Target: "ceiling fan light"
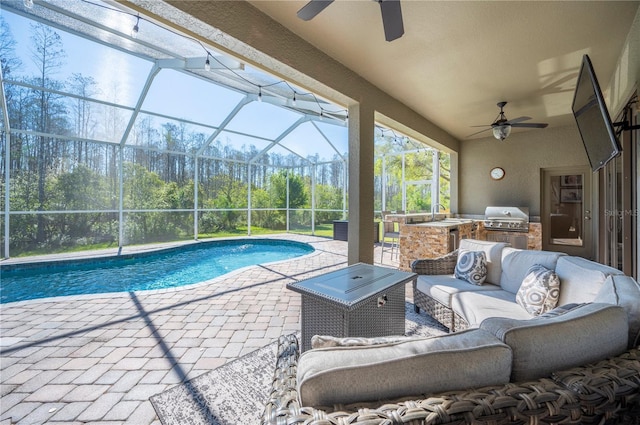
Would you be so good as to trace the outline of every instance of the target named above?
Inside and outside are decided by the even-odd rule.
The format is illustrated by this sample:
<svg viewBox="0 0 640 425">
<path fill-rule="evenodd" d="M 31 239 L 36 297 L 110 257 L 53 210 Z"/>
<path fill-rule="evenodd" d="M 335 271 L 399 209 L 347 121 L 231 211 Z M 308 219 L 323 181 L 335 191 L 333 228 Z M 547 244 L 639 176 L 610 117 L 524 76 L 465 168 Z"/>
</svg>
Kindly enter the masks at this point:
<svg viewBox="0 0 640 425">
<path fill-rule="evenodd" d="M 498 125 L 493 127 L 493 134 L 495 138 L 502 141 L 504 140 L 510 135 L 511 131 L 511 126 L 509 125 Z"/>
</svg>

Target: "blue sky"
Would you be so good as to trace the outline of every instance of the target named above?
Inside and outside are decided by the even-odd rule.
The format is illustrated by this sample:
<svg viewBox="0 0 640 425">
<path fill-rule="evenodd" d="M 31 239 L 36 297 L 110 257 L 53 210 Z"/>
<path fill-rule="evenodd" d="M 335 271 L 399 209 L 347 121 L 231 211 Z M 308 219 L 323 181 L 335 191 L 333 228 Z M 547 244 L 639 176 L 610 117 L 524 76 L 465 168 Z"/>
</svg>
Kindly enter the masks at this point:
<svg viewBox="0 0 640 425">
<path fill-rule="evenodd" d="M 152 64 L 123 53 L 72 35 L 62 31 L 55 30 L 61 37 L 66 55 L 65 63 L 57 77 L 64 80 L 74 73 L 79 73 L 85 76 L 91 76 L 98 81 L 103 89 L 117 87 L 119 92 L 122 97 L 119 101 L 128 106 L 133 106 Z M 9 26 L 16 42 L 16 52 L 21 58 L 23 67 L 22 72 L 27 75 L 34 75 L 38 73 L 37 67 L 31 58 L 31 25 L 35 22 L 3 10 L 2 16 Z M 114 99 L 106 92 L 98 99 L 111 101 Z"/>
<path fill-rule="evenodd" d="M 131 107 L 135 106 L 152 66 L 150 62 L 108 47 L 56 29 L 61 38 L 66 54 L 66 61 L 56 78 L 63 81 L 75 73 L 93 77 L 98 82 L 101 92 L 94 97 L 102 100 L 119 103 Z M 142 108 L 154 112 L 218 126 L 242 97 L 239 93 L 203 81 L 173 70 L 162 70 L 156 77 Z M 273 139 L 301 115 L 264 103 L 248 105 L 232 124 L 231 129 Z M 284 145 L 294 149 L 304 157 L 319 153 L 321 158 L 330 159 L 335 153 L 328 145 L 323 136 L 310 123 L 302 126 L 282 141 Z M 37 75 L 38 71 L 31 57 L 30 25 L 33 21 L 3 10 L 1 14 L 9 26 L 16 42 L 16 51 L 23 63 L 22 73 L 26 75 Z M 347 149 L 347 129 L 327 124 L 319 123 L 321 127 L 344 153 Z M 237 144 L 246 143 L 247 139 L 238 137 Z M 235 136 L 227 133 L 224 142 Z M 265 143 L 255 140 L 256 146 L 260 147 Z"/>
</svg>

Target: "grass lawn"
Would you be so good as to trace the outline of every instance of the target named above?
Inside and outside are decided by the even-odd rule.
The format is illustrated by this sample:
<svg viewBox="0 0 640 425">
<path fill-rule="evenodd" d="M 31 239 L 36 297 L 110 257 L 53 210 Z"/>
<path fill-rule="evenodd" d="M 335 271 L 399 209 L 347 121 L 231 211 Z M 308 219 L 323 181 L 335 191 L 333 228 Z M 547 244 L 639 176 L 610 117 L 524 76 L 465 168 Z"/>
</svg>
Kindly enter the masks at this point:
<svg viewBox="0 0 640 425">
<path fill-rule="evenodd" d="M 11 257 L 23 257 L 63 253 L 69 253 L 114 248 L 118 247 L 117 243 L 109 242 L 101 243 L 59 247 L 51 247 L 20 252 Z M 240 226 L 235 229 L 211 233 L 199 233 L 198 239 L 206 239 L 230 237 L 239 237 L 248 235 L 247 226 Z M 320 224 L 315 226 L 315 236 L 333 238 L 333 229 L 332 222 L 328 224 Z M 255 236 L 286 233 L 286 230 L 277 230 L 251 226 L 251 235 Z M 309 235 L 312 234 L 310 227 L 302 227 L 298 228 L 291 228 L 290 233 Z M 187 237 L 174 240 L 158 241 L 149 243 L 154 243 L 184 241 L 188 241 L 192 237 Z M 132 244 L 127 246 L 143 245 L 145 244 Z"/>
</svg>

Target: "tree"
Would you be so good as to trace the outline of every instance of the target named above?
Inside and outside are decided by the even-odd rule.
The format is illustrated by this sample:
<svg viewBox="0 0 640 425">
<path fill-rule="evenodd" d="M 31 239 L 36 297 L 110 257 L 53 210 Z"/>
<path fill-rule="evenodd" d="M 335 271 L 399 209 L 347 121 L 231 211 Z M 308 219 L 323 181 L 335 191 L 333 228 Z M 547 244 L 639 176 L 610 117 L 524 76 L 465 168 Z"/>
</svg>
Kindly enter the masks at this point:
<svg viewBox="0 0 640 425">
<path fill-rule="evenodd" d="M 21 60 L 15 53 L 16 42 L 8 25 L 2 16 L 0 16 L 0 64 L 3 76 L 6 79 L 10 79 L 14 72 L 15 71 L 21 68 L 22 64 Z"/>
<path fill-rule="evenodd" d="M 20 69 L 22 65 L 20 58 L 16 54 L 15 50 L 16 42 L 10 29 L 4 18 L 0 14 L 0 71 L 5 79 L 10 79 L 16 70 Z M 18 96 L 14 96 L 19 92 L 14 87 L 5 87 L 5 96 L 6 104 L 14 105 Z M 2 159 L 8 153 L 3 151 L 6 145 L 5 141 L 5 137 L 10 137 L 3 130 L 2 134 L 0 151 Z M 5 168 L 5 163 L 1 160 L 0 171 L 4 176 Z M 10 115 L 15 115 L 9 111 Z"/>
<path fill-rule="evenodd" d="M 303 178 L 297 175 L 289 173 L 284 170 L 282 170 L 271 175 L 269 193 L 274 207 L 284 209 L 289 208 L 293 209 L 307 206 L 308 200 L 308 196 L 305 190 L 305 186 Z M 287 175 L 289 182 L 289 202 L 287 206 Z"/>
<path fill-rule="evenodd" d="M 106 209 L 110 203 L 105 179 L 81 163 L 70 172 L 61 174 L 50 178 L 51 207 L 58 210 L 73 210 L 77 211 Z M 101 240 L 114 240 L 116 235 L 100 234 L 101 213 L 71 213 L 69 214 L 57 214 L 51 221 L 51 227 L 56 230 L 49 238 L 60 238 L 74 244 L 78 239 L 86 239 L 92 236 L 97 237 Z"/>
<path fill-rule="evenodd" d="M 252 225 L 272 229 L 284 229 L 286 226 L 285 216 L 279 212 L 272 209 L 272 207 L 268 193 L 266 190 L 259 188 L 254 188 L 252 191 Z"/>
<path fill-rule="evenodd" d="M 214 187 L 216 187 L 215 196 L 208 206 L 217 209 L 229 209 L 246 208 L 247 204 L 247 186 L 242 182 L 224 174 L 220 174 L 212 178 Z M 229 210 L 207 215 L 206 225 L 212 226 L 217 230 L 231 230 L 235 229 L 241 216 L 241 212 Z"/>
<path fill-rule="evenodd" d="M 316 185 L 315 191 L 316 203 L 319 210 L 325 209 L 330 210 L 339 210 L 337 211 L 317 211 L 315 215 L 316 223 L 324 223 L 339 219 L 342 215 L 342 208 L 343 196 L 341 187 L 335 187 L 328 185 Z"/>
<path fill-rule="evenodd" d="M 38 85 L 44 88 L 58 89 L 62 88 L 60 83 L 52 79 L 54 75 L 64 63 L 65 54 L 60 36 L 50 27 L 39 24 L 31 25 L 32 33 L 31 37 L 32 47 L 32 60 L 39 70 L 39 75 L 36 79 Z M 40 90 L 37 98 L 39 115 L 36 130 L 43 134 L 53 132 L 53 128 L 56 123 L 57 113 L 64 117 L 64 108 L 58 104 L 58 96 L 48 91 Z M 39 144 L 37 152 L 38 176 L 38 190 L 39 210 L 44 210 L 46 199 L 45 186 L 47 166 L 51 158 L 49 151 L 53 149 L 47 136 L 41 135 L 39 139 Z M 36 242 L 45 242 L 45 225 L 43 216 L 39 214 L 37 222 Z"/>
<path fill-rule="evenodd" d="M 144 209 L 163 208 L 162 202 L 163 198 L 161 195 L 164 191 L 164 184 L 157 173 L 151 172 L 141 165 L 128 162 L 124 164 L 124 200 L 125 208 L 136 209 Z"/>
<path fill-rule="evenodd" d="M 90 97 L 99 92 L 96 81 L 91 77 L 85 77 L 75 72 L 70 79 L 69 84 L 70 93 L 83 97 L 75 99 L 72 108 L 73 113 L 72 118 L 76 136 L 82 138 L 91 138 L 97 125 L 96 121 L 93 117 L 92 104 L 84 98 Z M 86 141 L 78 141 L 74 143 L 76 151 L 75 156 L 79 163 L 83 163 L 83 154 L 87 155 L 87 149 L 88 145 Z"/>
</svg>

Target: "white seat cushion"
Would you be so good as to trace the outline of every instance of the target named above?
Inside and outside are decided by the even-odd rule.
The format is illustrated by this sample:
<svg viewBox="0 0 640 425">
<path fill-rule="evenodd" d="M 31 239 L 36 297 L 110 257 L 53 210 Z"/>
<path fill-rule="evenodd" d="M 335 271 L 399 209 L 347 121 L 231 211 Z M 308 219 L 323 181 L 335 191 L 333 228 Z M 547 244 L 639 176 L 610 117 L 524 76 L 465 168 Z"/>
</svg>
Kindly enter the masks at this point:
<svg viewBox="0 0 640 425">
<path fill-rule="evenodd" d="M 418 290 L 451 309 L 451 299 L 452 295 L 459 292 L 470 291 L 474 292 L 479 291 L 493 291 L 502 289 L 498 286 L 489 284 L 479 285 L 474 285 L 464 280 L 458 279 L 451 275 L 418 275 L 416 286 Z"/>
<path fill-rule="evenodd" d="M 533 317 L 526 310 L 516 303 L 516 295 L 504 290 L 493 290 L 495 291 L 477 292 L 460 292 L 452 296 L 452 307 L 453 311 L 465 319 L 471 327 L 479 326 L 482 321 L 490 317 L 505 317 L 517 319 L 529 319 Z"/>
</svg>

